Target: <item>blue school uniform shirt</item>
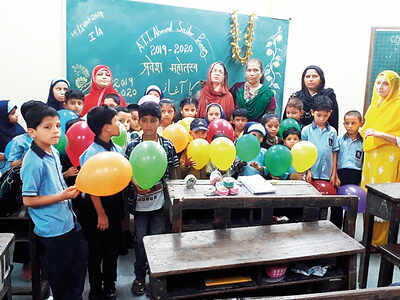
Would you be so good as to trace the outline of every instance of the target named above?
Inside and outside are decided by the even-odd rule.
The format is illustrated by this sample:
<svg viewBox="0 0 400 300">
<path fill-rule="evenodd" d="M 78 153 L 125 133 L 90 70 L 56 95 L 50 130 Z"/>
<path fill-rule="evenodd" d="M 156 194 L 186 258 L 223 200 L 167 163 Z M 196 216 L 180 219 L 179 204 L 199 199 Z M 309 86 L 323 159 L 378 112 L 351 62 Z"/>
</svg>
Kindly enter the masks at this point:
<svg viewBox="0 0 400 300">
<path fill-rule="evenodd" d="M 7 156 L 7 161 L 5 162 L 5 166 L 0 170 L 3 175 L 11 166 L 11 163 L 18 160 L 21 160 L 29 149 L 31 145 L 32 141 L 32 138 L 26 133 L 24 133 L 13 138 L 9 143 L 11 143 L 9 152 Z"/>
<path fill-rule="evenodd" d="M 260 166 L 264 167 L 264 171 L 265 172 L 261 173 L 254 168 L 250 166 L 251 161 L 246 164 L 240 171 L 239 174 L 239 176 L 245 176 L 258 175 L 256 174 L 262 175 L 266 175 L 269 173 L 268 172 L 265 166 L 265 154 L 267 150 L 265 148 L 261 148 L 259 153 L 256 158 L 252 160 L 253 161 L 257 162 Z"/>
<path fill-rule="evenodd" d="M 325 128 L 321 129 L 314 122 L 304 127 L 301 134 L 301 140 L 308 141 L 312 142 L 316 147 L 318 151 L 318 156 L 316 162 L 311 169 L 313 175 L 313 179 L 318 179 L 329 180 L 331 175 L 332 167 L 332 152 L 338 151 L 339 149 L 338 139 L 336 129 L 328 124 L 327 124 Z"/>
<path fill-rule="evenodd" d="M 59 194 L 67 187 L 63 178 L 61 165 L 58 152 L 53 146 L 51 149 L 52 153 L 47 153 L 33 142 L 31 146 L 24 157 L 20 173 L 21 178 L 23 183 L 22 188 L 22 196 L 42 196 Z M 45 205 L 38 207 L 29 207 L 28 210 L 31 218 L 35 225 L 34 230 L 35 234 L 42 237 L 53 237 L 62 235 L 74 229 L 75 225 L 75 216 L 72 210 L 71 200 L 64 200 L 49 205 Z"/>
<path fill-rule="evenodd" d="M 349 169 L 362 170 L 363 160 L 363 139 L 359 133 L 357 137 L 354 141 L 349 137 L 347 133 L 340 137 L 338 141 L 339 145 L 338 162 L 338 169 L 348 168 Z"/>
<path fill-rule="evenodd" d="M 80 161 L 80 166 L 82 167 L 87 160 L 91 157 L 99 153 L 109 151 L 100 144 L 96 142 L 94 142 L 82 153 L 79 159 Z M 121 147 L 117 146 L 119 145 L 112 144 L 112 147 L 110 151 L 119 152 L 117 153 L 123 154 Z"/>
</svg>

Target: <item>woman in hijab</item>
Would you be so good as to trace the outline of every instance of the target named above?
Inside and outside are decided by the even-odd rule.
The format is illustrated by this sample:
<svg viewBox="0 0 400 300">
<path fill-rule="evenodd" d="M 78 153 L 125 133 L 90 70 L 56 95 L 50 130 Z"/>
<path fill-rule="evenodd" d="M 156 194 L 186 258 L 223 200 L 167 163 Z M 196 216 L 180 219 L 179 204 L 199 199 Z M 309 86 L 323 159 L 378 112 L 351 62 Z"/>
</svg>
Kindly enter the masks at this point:
<svg viewBox="0 0 400 300">
<path fill-rule="evenodd" d="M 65 92 L 69 89 L 70 85 L 68 81 L 66 79 L 62 78 L 58 78 L 51 81 L 48 98 L 47 103 L 48 106 L 52 107 L 57 110 L 59 110 L 64 109 L 63 104 L 65 100 Z"/>
<path fill-rule="evenodd" d="M 231 92 L 235 101 L 236 107 L 241 108 L 246 108 L 248 112 L 248 121 L 257 121 L 257 123 L 266 112 L 275 113 L 276 103 L 273 91 L 268 86 L 264 84 L 264 79 L 263 68 L 261 60 L 254 58 L 247 61 L 245 75 L 246 81 L 237 83 L 231 88 Z"/>
<path fill-rule="evenodd" d="M 120 100 L 120 106 L 126 106 L 126 103 L 123 97 L 113 88 L 112 83 L 112 73 L 109 67 L 104 65 L 98 65 L 93 69 L 91 77 L 91 86 L 89 94 L 85 96 L 84 103 L 84 107 L 81 115 L 84 116 L 90 109 L 94 107 L 103 105 L 104 96 L 110 94 L 115 94 L 119 96 Z"/>
<path fill-rule="evenodd" d="M 361 187 L 365 188 L 366 184 L 400 182 L 400 149 L 395 140 L 385 139 L 385 136 L 390 135 L 396 137 L 400 137 L 400 118 L 398 117 L 400 110 L 400 77 L 395 71 L 384 71 L 378 74 L 374 85 L 373 94 L 370 105 L 365 116 L 365 121 L 363 126 L 360 131 L 363 138 L 364 160 L 362 171 Z M 372 246 L 378 246 L 387 243 L 387 238 L 389 223 L 380 221 L 375 222 L 373 231 Z"/>
<path fill-rule="evenodd" d="M 219 104 L 222 108 L 226 115 L 226 119 L 230 121 L 234 108 L 234 103 L 232 95 L 228 88 L 228 74 L 227 70 L 225 66 L 222 62 L 214 62 L 210 67 L 208 71 L 207 80 L 204 86 L 201 90 L 198 109 L 198 117 L 205 118 L 206 114 L 206 108 L 209 104 L 214 103 Z"/>
<path fill-rule="evenodd" d="M 325 79 L 324 74 L 321 68 L 315 65 L 307 66 L 303 72 L 301 81 L 302 89 L 294 94 L 294 96 L 300 99 L 303 103 L 304 109 L 304 113 L 300 121 L 300 122 L 303 127 L 307 125 L 312 123 L 313 119 L 311 112 L 314 102 L 314 97 L 318 95 L 324 95 L 329 97 L 333 105 L 333 109 L 330 118 L 328 119 L 329 125 L 333 126 L 338 132 L 338 119 L 339 115 L 338 106 L 335 93 L 333 89 L 329 88 L 325 88 Z M 285 112 L 283 119 L 287 119 L 287 117 Z"/>
<path fill-rule="evenodd" d="M 19 135 L 25 133 L 24 128 L 18 124 L 18 120 L 17 107 L 12 101 L 6 100 L 1 100 L 0 103 L 0 152 L 4 152 L 6 146 L 14 137 Z"/>
</svg>

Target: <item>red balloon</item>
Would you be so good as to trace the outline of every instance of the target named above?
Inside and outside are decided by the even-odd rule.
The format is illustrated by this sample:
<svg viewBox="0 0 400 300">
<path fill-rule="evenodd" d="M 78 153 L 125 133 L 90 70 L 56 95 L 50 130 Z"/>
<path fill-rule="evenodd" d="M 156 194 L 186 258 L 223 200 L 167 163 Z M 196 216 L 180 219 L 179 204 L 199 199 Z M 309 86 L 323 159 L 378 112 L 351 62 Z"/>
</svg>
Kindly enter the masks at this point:
<svg viewBox="0 0 400 300">
<path fill-rule="evenodd" d="M 208 126 L 207 140 L 210 144 L 211 143 L 213 138 L 216 134 L 223 134 L 225 135 L 234 142 L 234 130 L 231 124 L 231 123 L 224 119 L 216 119 L 211 122 Z"/>
<path fill-rule="evenodd" d="M 80 155 L 93 143 L 95 135 L 90 129 L 85 121 L 79 121 L 72 125 L 67 131 L 66 135 L 68 139 L 68 143 L 66 148 L 66 152 L 72 164 L 76 167 L 80 165 L 79 160 Z"/>
<path fill-rule="evenodd" d="M 322 194 L 325 195 L 336 195 L 337 193 L 335 187 L 328 182 L 329 181 L 319 180 L 315 180 L 310 183 Z"/>
</svg>

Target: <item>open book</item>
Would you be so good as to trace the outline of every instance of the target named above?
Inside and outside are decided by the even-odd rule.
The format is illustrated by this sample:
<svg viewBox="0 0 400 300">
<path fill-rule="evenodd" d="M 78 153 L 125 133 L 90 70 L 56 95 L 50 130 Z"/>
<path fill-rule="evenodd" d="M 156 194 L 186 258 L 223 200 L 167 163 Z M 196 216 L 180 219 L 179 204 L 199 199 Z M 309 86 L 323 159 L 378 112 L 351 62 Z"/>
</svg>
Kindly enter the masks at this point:
<svg viewBox="0 0 400 300">
<path fill-rule="evenodd" d="M 266 180 L 260 175 L 256 174 L 258 175 L 244 176 L 240 176 L 238 177 L 238 181 L 242 183 L 251 193 L 256 194 L 275 193 L 276 191 L 276 187 L 274 186 Z"/>
</svg>

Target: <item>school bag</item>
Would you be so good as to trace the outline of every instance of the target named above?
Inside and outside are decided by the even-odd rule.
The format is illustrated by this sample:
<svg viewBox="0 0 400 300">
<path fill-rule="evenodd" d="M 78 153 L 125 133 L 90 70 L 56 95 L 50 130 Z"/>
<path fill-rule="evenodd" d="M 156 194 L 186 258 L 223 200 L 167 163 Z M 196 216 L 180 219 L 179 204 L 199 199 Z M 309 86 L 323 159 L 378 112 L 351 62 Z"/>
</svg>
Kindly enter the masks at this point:
<svg viewBox="0 0 400 300">
<path fill-rule="evenodd" d="M 18 211 L 23 206 L 22 195 L 22 181 L 20 177 L 20 167 L 12 167 L 1 176 L 0 181 L 0 216 L 8 216 Z"/>
</svg>

